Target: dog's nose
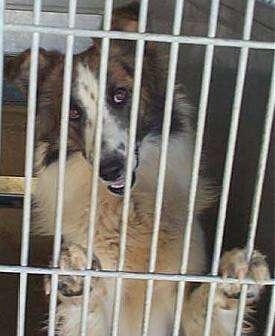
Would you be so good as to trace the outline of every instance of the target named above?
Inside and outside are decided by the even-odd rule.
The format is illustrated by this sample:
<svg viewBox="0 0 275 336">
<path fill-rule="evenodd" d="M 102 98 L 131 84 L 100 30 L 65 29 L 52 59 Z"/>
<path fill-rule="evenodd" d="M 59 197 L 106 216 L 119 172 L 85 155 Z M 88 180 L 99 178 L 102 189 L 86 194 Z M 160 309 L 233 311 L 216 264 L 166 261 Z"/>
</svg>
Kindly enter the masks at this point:
<svg viewBox="0 0 275 336">
<path fill-rule="evenodd" d="M 100 177 L 106 181 L 114 181 L 116 180 L 123 175 L 124 171 L 124 159 L 122 155 L 116 154 L 118 155 L 113 155 L 105 156 L 101 159 L 100 166 Z"/>
</svg>

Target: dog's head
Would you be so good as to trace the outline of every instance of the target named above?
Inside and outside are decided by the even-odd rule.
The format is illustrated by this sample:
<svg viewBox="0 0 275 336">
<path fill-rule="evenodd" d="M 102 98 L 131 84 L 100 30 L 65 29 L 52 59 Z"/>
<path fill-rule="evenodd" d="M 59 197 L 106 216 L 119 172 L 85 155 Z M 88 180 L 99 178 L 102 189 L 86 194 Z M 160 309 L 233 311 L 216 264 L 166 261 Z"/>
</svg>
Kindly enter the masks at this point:
<svg viewBox="0 0 275 336">
<path fill-rule="evenodd" d="M 101 150 L 100 175 L 103 180 L 107 182 L 109 189 L 113 192 L 119 194 L 123 193 L 125 181 L 126 162 L 130 116 L 132 103 L 135 60 L 135 49 L 136 43 L 132 41 L 111 40 L 108 62 L 108 71 L 106 89 L 103 107 L 103 128 Z M 74 57 L 71 90 L 71 99 L 69 117 L 68 156 L 69 154 L 80 150 L 89 162 L 93 163 L 95 129 L 98 112 L 99 86 L 99 73 L 101 53 L 101 42 L 97 40 L 90 49 Z M 37 116 L 37 132 L 36 137 L 39 144 L 43 144 L 43 166 L 48 165 L 58 159 L 62 96 L 63 88 L 64 56 L 56 52 L 48 52 L 41 49 L 39 53 Z M 163 97 L 156 49 L 151 44 L 146 46 L 144 59 L 138 120 L 135 161 L 133 165 L 133 184 L 135 170 L 138 165 L 138 146 L 143 137 L 151 131 L 159 131 L 162 121 L 162 109 L 160 105 L 164 101 L 158 97 Z M 30 52 L 28 49 L 9 63 L 6 68 L 7 79 L 13 82 L 23 91 L 27 93 L 30 63 Z M 130 31 L 137 30 L 138 6 L 134 4 L 114 11 L 112 25 L 112 29 Z"/>
</svg>

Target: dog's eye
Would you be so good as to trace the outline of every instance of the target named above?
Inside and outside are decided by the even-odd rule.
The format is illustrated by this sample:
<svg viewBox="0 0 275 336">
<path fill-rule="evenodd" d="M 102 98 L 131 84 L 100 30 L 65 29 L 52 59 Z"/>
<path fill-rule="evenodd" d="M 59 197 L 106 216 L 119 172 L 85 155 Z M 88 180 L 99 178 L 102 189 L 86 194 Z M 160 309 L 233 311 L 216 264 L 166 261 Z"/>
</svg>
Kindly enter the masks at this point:
<svg viewBox="0 0 275 336">
<path fill-rule="evenodd" d="M 69 115 L 69 119 L 72 120 L 76 120 L 80 118 L 81 116 L 81 111 L 79 107 L 74 103 L 71 103 Z"/>
<path fill-rule="evenodd" d="M 118 105 L 122 105 L 122 104 L 126 103 L 128 96 L 128 92 L 126 88 L 121 87 L 114 90 L 112 98 L 114 104 Z"/>
</svg>

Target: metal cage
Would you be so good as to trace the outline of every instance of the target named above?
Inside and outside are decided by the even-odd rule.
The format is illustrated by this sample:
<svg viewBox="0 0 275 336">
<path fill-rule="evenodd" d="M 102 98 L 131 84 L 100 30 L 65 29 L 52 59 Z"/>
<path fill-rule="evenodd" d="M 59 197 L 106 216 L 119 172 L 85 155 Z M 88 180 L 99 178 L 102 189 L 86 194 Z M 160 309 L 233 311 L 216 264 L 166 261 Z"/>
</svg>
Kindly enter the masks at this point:
<svg viewBox="0 0 275 336">
<path fill-rule="evenodd" d="M 85 327 L 89 294 L 87 290 L 91 277 L 107 277 L 116 278 L 116 291 L 112 335 L 117 335 L 121 300 L 121 285 L 123 279 L 140 279 L 147 280 L 147 285 L 143 332 L 143 336 L 147 335 L 154 281 L 176 281 L 178 285 L 178 292 L 173 336 L 178 336 L 185 284 L 186 281 L 210 283 L 210 289 L 204 336 L 210 335 L 211 321 L 215 291 L 217 284 L 222 281 L 234 282 L 236 279 L 225 280 L 218 276 L 218 268 L 221 252 L 228 199 L 237 135 L 249 50 L 256 49 L 275 51 L 275 42 L 256 41 L 251 39 L 251 34 L 254 12 L 255 0 L 248 0 L 244 19 L 243 34 L 241 39 L 216 38 L 220 0 L 212 0 L 207 36 L 189 36 L 181 35 L 181 28 L 184 5 L 184 0 L 176 0 L 172 34 L 147 33 L 146 28 L 147 24 L 148 0 L 141 0 L 138 33 L 111 31 L 113 0 L 106 0 L 105 4 L 102 29 L 75 28 L 77 0 L 69 0 L 68 25 L 59 27 L 41 23 L 41 0 L 34 1 L 31 24 L 22 24 L 4 21 L 5 11 L 15 9 L 6 9 L 4 0 L 0 4 L 0 78 L 3 74 L 4 36 L 10 32 L 26 33 L 32 36 L 30 79 L 30 87 L 28 95 L 28 109 L 25 172 L 24 178 L 19 181 L 19 199 L 24 194 L 23 205 L 24 212 L 23 219 L 20 265 L 0 265 L 0 273 L 15 273 L 20 275 L 17 336 L 25 335 L 26 298 L 28 274 L 48 274 L 52 276 L 52 288 L 49 312 L 49 336 L 54 336 L 58 276 L 69 274 L 85 276 L 84 312 L 82 322 L 82 335 L 85 335 Z M 96 216 L 97 185 L 102 125 L 102 116 L 103 98 L 105 89 L 110 39 L 123 39 L 136 41 L 134 85 L 134 95 L 131 113 L 129 151 L 127 170 L 126 188 L 122 218 L 119 267 L 116 272 L 96 271 L 89 269 L 82 271 L 63 271 L 58 268 L 58 262 L 61 246 L 62 222 L 62 207 L 63 201 L 67 138 L 67 127 L 73 52 L 76 37 L 94 37 L 103 39 L 100 72 L 99 114 L 96 135 L 95 169 L 91 199 L 90 232 L 93 232 Z M 146 41 L 167 42 L 170 46 L 170 54 L 161 153 L 155 208 L 154 227 L 151 246 L 149 268 L 146 274 L 124 272 L 124 258 L 130 195 L 131 164 L 134 153 L 134 143 L 138 110 L 140 85 L 141 80 L 144 48 Z M 186 229 L 183 245 L 183 256 L 180 274 L 166 275 L 155 273 L 156 256 L 165 173 L 165 168 L 173 97 L 179 50 L 181 44 L 204 45 L 206 48 L 197 125 Z M 28 262 L 29 248 L 32 185 L 36 182 L 33 178 L 33 161 L 38 59 L 41 34 L 66 37 L 66 48 L 62 112 L 56 221 L 53 255 L 53 268 L 30 267 Z M 216 46 L 232 47 L 240 49 L 234 100 L 219 209 L 212 264 L 210 276 L 198 276 L 186 274 L 200 163 L 201 156 L 214 51 Z M 257 178 L 254 190 L 253 203 L 247 240 L 248 258 L 250 258 L 253 251 L 263 185 L 272 129 L 275 103 L 275 53 L 270 84 L 269 98 L 267 107 L 257 174 Z M 271 336 L 273 331 L 275 308 L 275 278 L 262 283 L 272 287 L 272 295 L 266 327 L 265 336 Z M 244 278 L 242 289 L 235 335 L 241 335 L 241 329 L 244 313 L 246 294 L 250 281 Z M 1 197 L 10 197 L 13 192 L 5 188 L 6 178 L 1 176 Z M 88 244 L 88 260 L 92 260 L 92 244 Z M 0 79 L 0 102 L 2 102 L 3 81 Z"/>
</svg>

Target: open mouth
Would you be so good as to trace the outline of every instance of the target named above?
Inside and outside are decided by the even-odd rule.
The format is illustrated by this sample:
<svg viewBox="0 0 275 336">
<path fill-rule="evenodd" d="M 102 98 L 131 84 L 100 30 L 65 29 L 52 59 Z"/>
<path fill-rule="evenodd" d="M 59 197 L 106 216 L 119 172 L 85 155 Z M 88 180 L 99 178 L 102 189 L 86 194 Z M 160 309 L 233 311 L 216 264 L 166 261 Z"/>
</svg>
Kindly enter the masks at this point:
<svg viewBox="0 0 275 336">
<path fill-rule="evenodd" d="M 126 179 L 125 176 L 121 176 L 114 181 L 108 185 L 108 190 L 109 190 L 113 193 L 122 196 L 124 193 L 126 183 Z M 135 183 L 136 179 L 136 175 L 134 171 L 132 174 L 131 187 L 133 187 Z"/>
<path fill-rule="evenodd" d="M 108 190 L 117 195 L 121 196 L 125 195 L 124 194 L 126 183 L 125 169 L 121 169 L 120 171 L 112 170 L 110 175 L 109 176 L 105 174 L 105 177 L 102 173 L 101 177 L 107 184 L 107 186 Z M 135 152 L 135 160 L 136 158 L 135 166 L 132 172 L 131 184 L 131 188 L 133 187 L 136 181 L 136 169 L 138 168 L 139 164 L 139 154 L 138 145 L 136 145 Z M 115 172 L 116 174 L 113 173 Z"/>
</svg>

